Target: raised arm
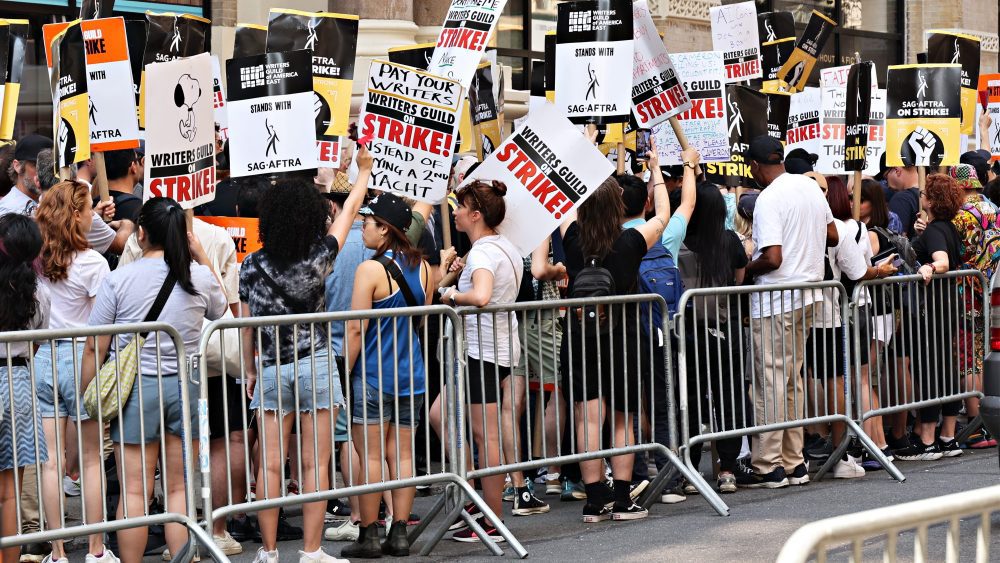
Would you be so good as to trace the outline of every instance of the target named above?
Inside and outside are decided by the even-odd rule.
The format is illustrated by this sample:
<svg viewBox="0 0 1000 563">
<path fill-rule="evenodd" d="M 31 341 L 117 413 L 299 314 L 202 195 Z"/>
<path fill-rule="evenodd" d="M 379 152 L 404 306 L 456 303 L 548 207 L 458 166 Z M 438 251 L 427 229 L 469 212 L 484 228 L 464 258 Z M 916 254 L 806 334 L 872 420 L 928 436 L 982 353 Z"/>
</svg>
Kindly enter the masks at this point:
<svg viewBox="0 0 1000 563">
<path fill-rule="evenodd" d="M 352 187 L 351 191 L 343 206 L 342 211 L 333 222 L 328 231 L 328 235 L 332 236 L 338 240 L 338 248 L 342 248 L 352 225 L 364 199 L 368 186 L 372 168 L 373 158 L 367 149 L 362 146 L 356 157 L 359 173 L 356 181 Z"/>
<path fill-rule="evenodd" d="M 653 218 L 637 228 L 646 240 L 647 248 L 652 248 L 653 245 L 661 242 L 663 233 L 670 217 L 669 198 L 665 185 L 662 181 L 654 186 L 654 198 L 655 214 Z M 696 192 L 696 176 L 695 171 L 700 160 L 700 154 L 694 148 L 689 148 L 682 151 L 682 157 L 684 164 L 684 175 L 682 181 L 682 202 L 678 209 L 678 214 L 685 206 L 685 197 L 691 197 L 690 208 L 686 217 L 689 219 L 694 206 L 693 200 Z"/>
</svg>

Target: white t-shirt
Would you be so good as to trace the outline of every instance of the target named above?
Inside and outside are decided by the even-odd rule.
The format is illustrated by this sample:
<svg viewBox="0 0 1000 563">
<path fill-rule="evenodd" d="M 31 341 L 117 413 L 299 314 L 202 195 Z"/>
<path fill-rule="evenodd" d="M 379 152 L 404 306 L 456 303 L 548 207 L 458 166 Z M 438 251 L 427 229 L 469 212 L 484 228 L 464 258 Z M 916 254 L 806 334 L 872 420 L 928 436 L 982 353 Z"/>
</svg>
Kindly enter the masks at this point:
<svg viewBox="0 0 1000 563">
<path fill-rule="evenodd" d="M 863 245 L 867 245 L 869 254 L 871 254 L 870 242 L 866 233 L 862 232 L 861 241 L 856 243 L 855 238 L 858 233 L 857 222 L 851 221 L 847 223 L 834 219 L 839 238 L 838 244 L 834 247 L 829 248 L 830 264 L 834 280 L 840 280 L 842 276 L 857 280 L 864 276 L 867 270 L 869 261 L 865 256 Z M 840 292 L 829 289 L 822 290 L 824 303 L 818 307 L 815 316 L 815 327 L 820 328 L 834 328 L 842 326 L 842 320 L 840 306 Z M 863 297 L 859 306 L 867 305 L 867 299 Z"/>
<path fill-rule="evenodd" d="M 46 286 L 51 296 L 51 309 L 49 329 L 68 329 L 88 326 L 88 321 L 96 295 L 103 281 L 110 271 L 107 261 L 98 253 L 91 249 L 76 253 L 67 271 L 67 278 L 54 283 L 44 276 L 40 276 L 40 284 Z"/>
<path fill-rule="evenodd" d="M 516 301 L 523 273 L 523 260 L 518 251 L 508 239 L 501 235 L 481 237 L 472 247 L 466 259 L 466 265 L 459 278 L 458 291 L 463 293 L 471 290 L 473 286 L 472 280 L 474 272 L 481 269 L 489 270 L 493 274 L 494 282 L 489 305 L 511 304 Z M 485 361 L 506 367 L 517 365 L 520 355 L 520 338 L 511 338 L 511 334 L 517 334 L 517 314 L 496 313 L 495 318 L 499 326 L 494 327 L 494 313 L 466 317 L 464 324 L 468 356 L 473 359 Z M 500 354 L 495 353 L 494 342 Z"/>
<path fill-rule="evenodd" d="M 23 193 L 15 186 L 9 193 L 0 200 L 0 215 L 15 213 L 33 217 L 39 204 Z M 86 235 L 88 242 L 93 249 L 100 253 L 107 252 L 116 236 L 115 231 L 95 212 L 91 228 Z"/>
<path fill-rule="evenodd" d="M 773 181 L 758 197 L 753 218 L 754 259 L 758 258 L 766 247 L 781 245 L 782 263 L 777 270 L 758 276 L 755 283 L 764 286 L 776 284 L 801 284 L 823 280 L 826 245 L 826 227 L 833 219 L 831 210 L 817 182 L 803 175 L 785 173 Z M 755 293 L 751 295 L 752 318 L 761 318 L 793 311 L 823 298 L 820 292 L 785 291 L 781 291 L 781 302 L 772 302 L 772 293 Z"/>
<path fill-rule="evenodd" d="M 49 324 L 50 308 L 50 296 L 47 288 L 40 284 L 36 287 L 35 296 L 37 303 L 35 314 L 29 322 L 25 330 L 47 329 Z M 0 367 L 6 367 L 8 357 L 13 358 L 18 357 L 27 359 L 34 354 L 34 345 L 42 342 L 33 342 L 21 341 L 7 344 L 0 342 Z M 6 393 L 7 389 L 0 389 L 0 392 Z M 8 412 L 5 416 L 11 416 Z"/>
</svg>

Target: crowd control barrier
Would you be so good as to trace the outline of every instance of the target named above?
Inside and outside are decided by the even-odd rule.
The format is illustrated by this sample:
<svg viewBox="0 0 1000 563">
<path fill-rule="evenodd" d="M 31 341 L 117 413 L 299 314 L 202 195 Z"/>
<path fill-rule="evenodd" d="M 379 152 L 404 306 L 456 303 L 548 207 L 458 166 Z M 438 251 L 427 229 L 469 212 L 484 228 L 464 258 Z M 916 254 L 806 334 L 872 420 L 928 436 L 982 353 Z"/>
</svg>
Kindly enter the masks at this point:
<svg viewBox="0 0 1000 563">
<path fill-rule="evenodd" d="M 0 368 L 5 368 L 0 391 L 4 408 L 0 415 L 14 444 L 21 444 L 27 432 L 34 463 L 26 466 L 23 479 L 14 471 L 16 513 L 23 530 L 37 518 L 39 530 L 0 537 L 0 548 L 47 542 L 167 524 L 183 525 L 193 537 L 175 556 L 175 560 L 191 560 L 194 542 L 220 561 L 225 557 L 198 522 L 193 484 L 192 423 L 184 346 L 179 332 L 166 323 L 133 323 L 59 330 L 28 330 L 0 333 Z M 129 341 L 148 332 L 144 350 L 156 350 L 155 368 L 139 363 L 136 383 L 126 401 L 120 396 L 116 416 L 88 420 L 80 391 L 85 348 L 108 345 L 108 358 L 118 357 Z M 80 473 L 80 501 L 63 497 L 63 482 L 67 463 L 75 463 Z M 117 491 L 105 479 L 105 463 L 117 459 Z M 10 345 L 39 347 L 32 358 L 14 358 Z M 118 441 L 146 441 L 148 447 L 119 452 Z M 151 513 L 149 499 L 164 497 L 164 513 Z M 79 524 L 70 524 L 65 516 L 69 508 L 82 514 Z M 105 503 L 110 495 L 119 497 L 124 517 L 116 518 L 116 503 Z M 97 384 L 102 380 L 96 356 L 91 367 Z M 127 541 L 136 541 L 133 533 L 128 540 L 119 534 L 116 554 Z M 17 458 L 24 451 L 14 447 L 14 466 L 24 466 Z M 120 376 L 123 364 L 111 358 L 116 374 Z M 28 377 L 21 379 L 9 375 L 16 370 Z M 139 416 L 137 405 L 143 405 L 147 415 Z M 30 397 L 23 396 L 30 384 Z"/>
<path fill-rule="evenodd" d="M 944 561 L 955 563 L 961 560 L 972 560 L 971 553 L 962 553 L 961 529 L 963 520 L 975 526 L 975 562 L 987 563 L 990 559 L 992 517 L 1000 508 L 1000 485 L 984 488 L 825 519 L 807 524 L 798 529 L 785 543 L 777 559 L 778 563 L 802 563 L 814 559 L 820 563 L 824 563 L 831 558 L 859 561 L 882 560 L 888 562 L 942 560 L 938 550 L 929 553 L 932 546 L 944 546 Z M 913 532 L 913 549 L 901 546 L 902 534 Z M 931 537 L 938 527 L 945 527 L 945 541 Z"/>
<path fill-rule="evenodd" d="M 845 428 L 858 437 L 863 447 L 897 479 L 903 478 L 852 418 L 852 383 L 848 375 L 847 331 L 842 328 L 849 316 L 845 289 L 839 282 L 822 282 L 805 285 L 785 284 L 686 290 L 680 300 L 673 324 L 677 340 L 679 414 L 685 461 L 695 470 L 691 457 L 705 442 L 713 441 L 737 448 L 732 439 L 754 435 L 754 447 L 764 464 L 779 463 L 782 445 L 801 449 L 801 436 L 786 435 L 781 431 L 817 424 L 831 423 L 836 434 Z M 814 478 L 820 479 L 840 457 L 831 456 Z M 840 441 L 845 448 L 849 439 Z"/>
</svg>

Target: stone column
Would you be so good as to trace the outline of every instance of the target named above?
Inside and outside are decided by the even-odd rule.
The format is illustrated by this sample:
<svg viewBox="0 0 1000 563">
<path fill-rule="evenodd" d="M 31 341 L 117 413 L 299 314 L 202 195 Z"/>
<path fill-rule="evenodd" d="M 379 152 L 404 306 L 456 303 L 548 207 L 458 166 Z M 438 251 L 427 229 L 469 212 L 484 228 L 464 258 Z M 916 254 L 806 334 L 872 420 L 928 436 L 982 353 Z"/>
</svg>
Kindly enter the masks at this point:
<svg viewBox="0 0 1000 563">
<path fill-rule="evenodd" d="M 418 43 L 435 42 L 439 34 L 444 20 L 451 3 L 451 0 L 420 0 L 414 7 L 414 20 L 418 27 L 418 31 L 416 39 Z"/>
</svg>

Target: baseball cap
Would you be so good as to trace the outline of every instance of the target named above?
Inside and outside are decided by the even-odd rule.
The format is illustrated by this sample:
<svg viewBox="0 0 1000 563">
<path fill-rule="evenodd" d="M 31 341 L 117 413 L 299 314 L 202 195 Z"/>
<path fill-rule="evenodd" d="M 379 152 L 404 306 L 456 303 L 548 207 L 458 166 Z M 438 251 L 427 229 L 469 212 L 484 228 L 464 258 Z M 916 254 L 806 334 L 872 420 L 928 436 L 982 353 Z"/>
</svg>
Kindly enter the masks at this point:
<svg viewBox="0 0 1000 563">
<path fill-rule="evenodd" d="M 987 151 L 977 150 L 967 152 L 962 154 L 959 159 L 960 163 L 965 164 L 972 165 L 980 182 L 984 181 L 988 176 L 990 155 Z M 986 153 L 984 157 L 983 153 Z"/>
<path fill-rule="evenodd" d="M 746 193 L 741 196 L 737 205 L 737 213 L 746 220 L 752 221 L 756 202 L 759 195 L 758 193 Z"/>
<path fill-rule="evenodd" d="M 818 155 L 807 151 L 801 148 L 796 148 L 789 152 L 785 157 L 785 167 L 787 172 L 795 174 L 803 174 L 814 171 L 815 164 L 818 160 Z"/>
<path fill-rule="evenodd" d="M 784 149 L 780 141 L 766 134 L 755 137 L 751 142 L 748 151 L 748 156 L 750 160 L 763 164 L 779 164 L 783 162 L 784 156 Z"/>
<path fill-rule="evenodd" d="M 659 167 L 664 178 L 668 178 L 675 179 L 683 178 L 683 165 L 664 165 Z"/>
<path fill-rule="evenodd" d="M 411 208 L 399 197 L 390 193 L 382 193 L 369 201 L 368 205 L 359 210 L 359 214 L 363 216 L 373 216 L 398 229 L 402 232 L 406 232 L 411 224 L 412 218 Z"/>
<path fill-rule="evenodd" d="M 979 190 L 983 189 L 982 183 L 980 182 L 976 168 L 971 164 L 962 163 L 951 168 L 949 173 L 957 182 L 962 189 L 968 190 L 972 189 Z"/>
<path fill-rule="evenodd" d="M 36 161 L 38 153 L 42 150 L 54 148 L 52 139 L 36 134 L 31 134 L 18 141 L 15 148 L 14 159 L 21 161 Z"/>
</svg>

